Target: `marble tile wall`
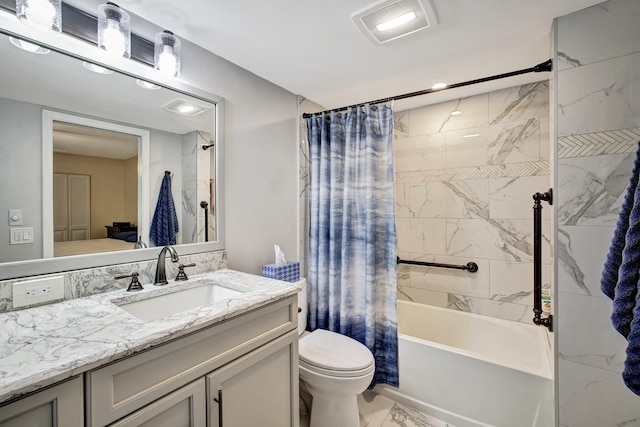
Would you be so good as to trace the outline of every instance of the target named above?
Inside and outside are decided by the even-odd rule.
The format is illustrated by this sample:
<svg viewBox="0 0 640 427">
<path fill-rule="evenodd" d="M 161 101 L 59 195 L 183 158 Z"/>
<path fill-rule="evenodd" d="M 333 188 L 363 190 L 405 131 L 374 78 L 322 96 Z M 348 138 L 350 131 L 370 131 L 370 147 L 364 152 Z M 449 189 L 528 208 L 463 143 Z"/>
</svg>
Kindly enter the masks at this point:
<svg viewBox="0 0 640 427">
<path fill-rule="evenodd" d="M 547 82 L 538 82 L 462 99 L 395 113 L 394 151 L 396 179 L 396 221 L 398 237 L 398 254 L 403 259 L 459 264 L 474 261 L 480 266 L 477 273 L 429 267 L 398 265 L 398 297 L 403 299 L 517 321 L 530 322 L 532 317 L 533 245 L 532 194 L 550 188 L 549 167 L 550 138 L 549 131 L 549 87 Z M 549 286 L 551 255 L 551 209 L 543 209 L 543 252 L 545 285 Z M 461 115 L 451 115 L 451 111 L 462 111 Z"/>
<path fill-rule="evenodd" d="M 207 132 L 197 131 L 183 135 L 183 153 L 182 164 L 183 172 L 182 201 L 183 205 L 181 227 L 182 243 L 188 243 L 205 242 L 205 211 L 200 205 L 201 201 L 207 201 L 209 208 L 208 212 L 209 218 L 209 241 L 215 240 L 215 205 L 212 209 L 210 177 L 215 176 L 211 156 L 215 154 L 214 150 L 203 150 L 201 146 L 213 143 L 213 137 Z"/>
<path fill-rule="evenodd" d="M 557 312 L 559 425 L 564 427 L 640 425 L 640 398 L 625 387 L 620 376 L 626 355 L 626 341 L 610 326 L 611 302 L 599 289 L 599 281 L 630 175 L 635 152 L 640 136 L 640 100 L 637 96 L 640 89 L 640 3 L 636 0 L 611 0 L 558 19 L 555 23 L 555 78 L 557 102 L 555 110 L 558 137 L 556 147 L 557 209 Z"/>
<path fill-rule="evenodd" d="M 309 216 L 308 211 L 309 201 L 308 197 L 309 179 L 309 166 L 310 154 L 306 123 L 301 114 L 308 112 L 310 113 L 325 110 L 322 107 L 299 96 L 298 101 L 299 132 L 298 145 L 299 159 L 298 163 L 299 171 L 299 235 L 298 258 L 300 263 L 301 275 L 307 275 L 309 262 L 308 254 L 309 236 Z"/>
<path fill-rule="evenodd" d="M 183 172 L 182 199 L 182 217 L 180 223 L 180 229 L 183 243 L 194 243 L 197 233 L 197 178 L 196 174 L 197 162 L 196 133 L 192 132 L 182 136 L 182 168 Z"/>
<path fill-rule="evenodd" d="M 65 285 L 64 296 L 65 300 L 88 296 L 120 289 L 126 289 L 131 279 L 114 280 L 114 276 L 127 275 L 137 271 L 140 275 L 139 280 L 143 286 L 153 283 L 155 276 L 156 260 L 142 262 L 114 265 L 90 269 L 78 270 L 35 277 L 24 277 L 12 280 L 0 281 L 0 313 L 14 310 L 12 303 L 12 289 L 13 283 L 42 277 L 63 275 Z M 196 262 L 196 266 L 187 269 L 187 275 L 201 274 L 227 268 L 227 254 L 225 250 L 180 256 L 180 263 L 187 264 Z M 175 277 L 178 271 L 177 263 L 165 262 L 167 278 L 171 279 Z"/>
</svg>

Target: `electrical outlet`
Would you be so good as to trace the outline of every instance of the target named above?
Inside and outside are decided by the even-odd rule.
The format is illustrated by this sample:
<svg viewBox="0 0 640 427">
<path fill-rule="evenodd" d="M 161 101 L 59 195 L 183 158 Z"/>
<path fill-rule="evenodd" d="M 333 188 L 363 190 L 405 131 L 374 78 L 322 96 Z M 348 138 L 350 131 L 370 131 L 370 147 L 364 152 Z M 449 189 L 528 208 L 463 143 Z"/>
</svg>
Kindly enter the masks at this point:
<svg viewBox="0 0 640 427">
<path fill-rule="evenodd" d="M 52 295 L 53 293 L 53 287 L 50 285 L 43 285 L 39 286 L 29 287 L 25 289 L 25 297 L 28 299 L 33 298 L 37 298 L 41 296 Z"/>
<path fill-rule="evenodd" d="M 18 282 L 13 284 L 13 307 L 17 308 L 25 306 L 39 304 L 64 299 L 64 276 L 52 276 L 28 281 Z"/>
</svg>

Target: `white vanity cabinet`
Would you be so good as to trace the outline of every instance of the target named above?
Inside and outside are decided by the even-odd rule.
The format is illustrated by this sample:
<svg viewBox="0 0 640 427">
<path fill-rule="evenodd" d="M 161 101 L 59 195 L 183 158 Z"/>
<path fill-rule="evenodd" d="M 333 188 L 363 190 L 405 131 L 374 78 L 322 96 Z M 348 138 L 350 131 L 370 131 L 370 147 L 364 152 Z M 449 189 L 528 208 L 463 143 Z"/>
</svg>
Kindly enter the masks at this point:
<svg viewBox="0 0 640 427">
<path fill-rule="evenodd" d="M 86 427 L 111 426 L 217 426 L 220 406 L 218 395 L 222 396 L 222 427 L 271 426 L 275 427 L 298 426 L 297 299 L 295 295 L 265 306 L 85 373 Z M 252 411 L 257 418 L 251 418 Z"/>
<path fill-rule="evenodd" d="M 83 406 L 82 377 L 76 377 L 67 381 L 58 384 L 0 407 L 0 427 L 47 427 L 70 426 L 83 426 Z"/>
</svg>

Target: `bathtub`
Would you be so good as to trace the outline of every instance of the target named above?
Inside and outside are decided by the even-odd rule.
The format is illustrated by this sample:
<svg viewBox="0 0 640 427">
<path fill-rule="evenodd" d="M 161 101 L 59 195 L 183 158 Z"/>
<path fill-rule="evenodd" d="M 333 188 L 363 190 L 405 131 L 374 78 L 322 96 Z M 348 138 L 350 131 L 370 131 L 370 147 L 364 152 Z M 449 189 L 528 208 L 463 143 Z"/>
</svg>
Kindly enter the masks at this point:
<svg viewBox="0 0 640 427">
<path fill-rule="evenodd" d="M 405 301 L 398 301 L 399 349 L 399 388 L 386 385 L 378 385 L 374 391 L 460 427 L 547 427 L 553 425 L 553 390 L 548 348 L 544 328 L 505 320 Z"/>
</svg>

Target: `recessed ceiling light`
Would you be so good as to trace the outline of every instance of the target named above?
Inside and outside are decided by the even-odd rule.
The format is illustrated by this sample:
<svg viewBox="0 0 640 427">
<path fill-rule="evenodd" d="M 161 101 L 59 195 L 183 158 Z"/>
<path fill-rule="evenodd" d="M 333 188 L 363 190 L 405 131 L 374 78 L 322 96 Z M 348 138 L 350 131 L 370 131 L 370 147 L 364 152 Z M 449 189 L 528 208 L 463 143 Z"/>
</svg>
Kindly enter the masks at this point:
<svg viewBox="0 0 640 427">
<path fill-rule="evenodd" d="M 368 39 L 377 45 L 385 43 L 427 28 L 434 28 L 437 24 L 436 16 L 430 0 L 387 0 L 352 15 L 353 21 Z"/>
<path fill-rule="evenodd" d="M 84 63 L 83 61 L 83 66 L 87 69 L 93 72 L 100 74 L 104 74 L 108 75 L 113 73 L 113 71 L 107 68 L 91 63 L 85 61 Z"/>
<path fill-rule="evenodd" d="M 479 133 L 475 133 L 473 134 L 469 134 L 462 136 L 465 138 L 471 138 L 480 136 L 480 134 Z"/>
<path fill-rule="evenodd" d="M 376 24 L 376 29 L 381 32 L 389 30 L 398 27 L 407 23 L 417 18 L 415 12 L 411 11 L 402 15 L 389 19 L 377 25 Z"/>
<path fill-rule="evenodd" d="M 21 49 L 31 53 L 42 54 L 47 54 L 51 51 L 36 44 L 20 39 L 12 37 L 9 37 L 11 43 L 15 46 Z"/>
<path fill-rule="evenodd" d="M 202 107 L 187 101 L 178 99 L 164 106 L 163 108 L 171 112 L 189 116 L 194 116 L 203 112 L 209 108 Z"/>
<path fill-rule="evenodd" d="M 143 88 L 151 90 L 156 90 L 160 89 L 160 86 L 154 84 L 140 79 L 137 79 L 136 81 L 137 85 Z"/>
<path fill-rule="evenodd" d="M 463 112 L 459 110 L 455 110 L 451 112 L 450 115 L 455 116 L 461 115 L 462 113 Z"/>
<path fill-rule="evenodd" d="M 436 90 L 438 90 L 443 89 L 447 87 L 447 84 L 445 83 L 437 83 L 433 85 L 431 89 Z"/>
</svg>

